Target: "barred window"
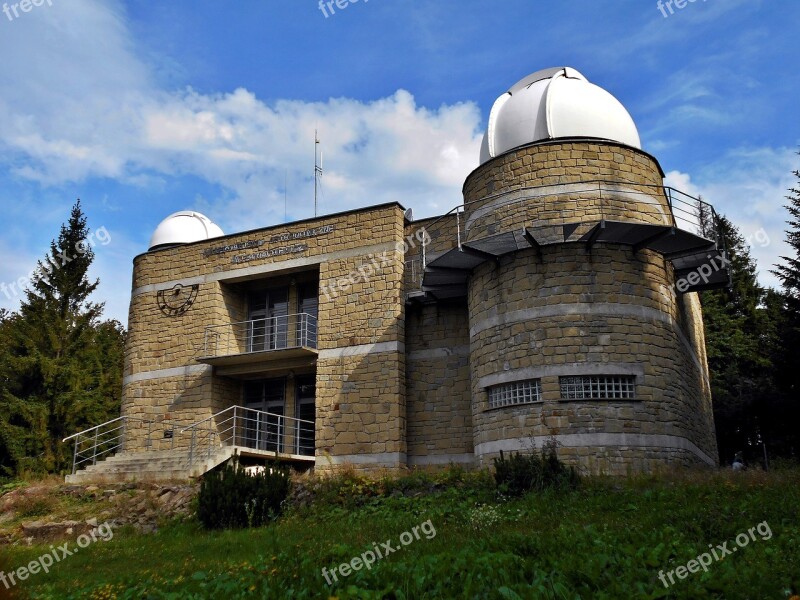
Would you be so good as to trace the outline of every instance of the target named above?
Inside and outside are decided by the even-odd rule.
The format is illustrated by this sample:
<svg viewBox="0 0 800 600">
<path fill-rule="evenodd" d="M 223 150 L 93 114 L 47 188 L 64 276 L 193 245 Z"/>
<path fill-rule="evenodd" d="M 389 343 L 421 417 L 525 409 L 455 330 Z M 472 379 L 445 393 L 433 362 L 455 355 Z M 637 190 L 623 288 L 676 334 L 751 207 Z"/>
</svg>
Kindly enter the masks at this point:
<svg viewBox="0 0 800 600">
<path fill-rule="evenodd" d="M 569 376 L 560 378 L 561 400 L 618 399 L 635 399 L 635 376 L 619 376 L 601 375 L 599 376 Z"/>
<path fill-rule="evenodd" d="M 539 379 L 534 379 L 498 385 L 488 388 L 489 400 L 489 408 L 497 408 L 509 406 L 537 402 L 541 401 L 541 388 Z"/>
</svg>

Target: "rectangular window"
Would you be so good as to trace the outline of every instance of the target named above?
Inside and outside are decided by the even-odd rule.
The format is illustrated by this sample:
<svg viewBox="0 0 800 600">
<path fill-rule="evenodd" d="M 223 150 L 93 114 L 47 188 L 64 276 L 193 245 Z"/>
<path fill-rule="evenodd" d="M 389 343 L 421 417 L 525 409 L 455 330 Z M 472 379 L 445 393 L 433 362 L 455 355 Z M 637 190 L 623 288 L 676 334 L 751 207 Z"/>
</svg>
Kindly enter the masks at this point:
<svg viewBox="0 0 800 600">
<path fill-rule="evenodd" d="M 496 408 L 537 402 L 541 401 L 541 388 L 539 379 L 514 382 L 493 386 L 488 388 L 489 402 L 489 408 Z"/>
<path fill-rule="evenodd" d="M 279 349 L 285 349 L 288 344 L 288 287 L 282 287 L 250 292 L 248 300 L 248 315 L 247 352 L 255 352 Z"/>
<path fill-rule="evenodd" d="M 593 376 L 574 376 L 560 377 L 561 400 L 602 400 L 625 399 L 635 399 L 635 376 L 621 375 L 603 375 Z"/>
<path fill-rule="evenodd" d="M 296 397 L 296 417 L 295 446 L 295 454 L 313 456 L 315 452 L 315 375 L 295 377 Z"/>
</svg>

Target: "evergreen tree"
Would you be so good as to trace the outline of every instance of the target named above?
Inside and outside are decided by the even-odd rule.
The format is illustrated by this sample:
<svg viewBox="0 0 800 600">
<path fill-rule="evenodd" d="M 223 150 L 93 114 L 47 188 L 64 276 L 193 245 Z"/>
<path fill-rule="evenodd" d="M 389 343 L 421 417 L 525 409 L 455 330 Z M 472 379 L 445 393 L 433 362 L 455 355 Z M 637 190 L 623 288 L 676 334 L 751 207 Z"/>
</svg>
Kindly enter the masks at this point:
<svg viewBox="0 0 800 600">
<path fill-rule="evenodd" d="M 35 277 L 25 295 L 18 315 L 8 322 L 7 347 L 0 365 L 7 380 L 2 401 L 9 417 L 0 428 L 5 427 L 11 442 L 7 443 L 10 460 L 18 470 L 40 468 L 50 471 L 65 469 L 70 463 L 69 449 L 61 441 L 65 436 L 118 415 L 121 391 L 122 352 L 124 333 L 118 322 L 99 323 L 104 305 L 88 301 L 99 282 L 88 280 L 88 270 L 94 258 L 85 217 L 78 202 L 73 206 L 68 223 L 62 225 L 58 239 L 51 242 L 49 255 L 38 263 Z M 20 451 L 30 460 L 21 464 Z M 28 428 L 28 436 L 20 434 L 20 428 Z"/>
<path fill-rule="evenodd" d="M 715 419 L 721 461 L 728 464 L 736 452 L 743 451 L 752 461 L 760 461 L 763 454 L 762 444 L 766 443 L 770 453 L 791 454 L 793 433 L 783 418 L 777 416 L 777 409 L 784 404 L 785 398 L 778 388 L 776 362 L 780 354 L 781 308 L 780 296 L 758 285 L 756 265 L 745 240 L 734 225 L 723 215 L 716 220 L 718 233 L 726 248 L 731 271 L 732 288 L 702 292 L 701 298 Z"/>
<path fill-rule="evenodd" d="M 786 317 L 782 333 L 783 347 L 787 351 L 783 353 L 781 365 L 781 382 L 785 390 L 797 398 L 800 387 L 797 383 L 797 374 L 800 367 L 800 352 L 798 344 L 800 344 L 800 170 L 795 170 L 794 174 L 798 179 L 798 186 L 790 189 L 787 197 L 789 204 L 785 206 L 790 215 L 789 228 L 786 232 L 786 241 L 793 252 L 793 256 L 781 256 L 782 264 L 778 264 L 772 272 L 782 282 L 784 308 L 786 313 Z"/>
</svg>

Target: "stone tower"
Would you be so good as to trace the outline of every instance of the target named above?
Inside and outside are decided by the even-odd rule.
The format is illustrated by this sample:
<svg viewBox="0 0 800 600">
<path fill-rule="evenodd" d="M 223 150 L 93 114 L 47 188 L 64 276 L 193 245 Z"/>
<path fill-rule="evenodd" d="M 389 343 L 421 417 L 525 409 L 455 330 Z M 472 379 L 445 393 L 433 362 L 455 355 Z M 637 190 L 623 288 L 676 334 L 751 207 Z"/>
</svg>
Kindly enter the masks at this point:
<svg viewBox="0 0 800 600">
<path fill-rule="evenodd" d="M 464 182 L 464 205 L 454 213 L 455 227 L 439 229 L 433 224 L 424 262 L 423 291 L 440 300 L 467 297 L 472 426 L 476 463 L 486 464 L 501 452 L 539 447 L 552 436 L 559 442 L 559 455 L 594 472 L 648 471 L 661 464 L 716 464 L 718 460 L 698 290 L 727 284 L 728 276 L 715 235 L 713 208 L 663 186 L 663 171 L 655 158 L 642 150 L 635 124 L 621 103 L 571 68 L 557 68 L 536 72 L 517 83 L 494 103 L 481 150 L 481 164 Z M 456 246 L 446 251 L 446 239 L 456 240 Z"/>
</svg>

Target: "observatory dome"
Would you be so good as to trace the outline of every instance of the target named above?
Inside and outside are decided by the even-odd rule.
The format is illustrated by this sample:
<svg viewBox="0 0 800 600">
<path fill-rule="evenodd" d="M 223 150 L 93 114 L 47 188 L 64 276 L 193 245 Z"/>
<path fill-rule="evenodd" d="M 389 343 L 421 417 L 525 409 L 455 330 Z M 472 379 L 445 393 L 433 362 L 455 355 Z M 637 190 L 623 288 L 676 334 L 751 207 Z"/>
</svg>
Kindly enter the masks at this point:
<svg viewBox="0 0 800 600">
<path fill-rule="evenodd" d="M 640 139 L 633 119 L 621 103 L 607 91 L 591 83 L 580 72 L 568 67 L 557 67 L 538 71 L 522 79 L 496 100 L 490 112 L 488 128 L 481 147 L 481 164 L 512 149 L 538 141 L 573 137 L 606 139 L 640 149 Z"/>
<path fill-rule="evenodd" d="M 207 217 L 200 213 L 192 211 L 180 211 L 170 215 L 159 224 L 151 238 L 149 248 L 150 250 L 165 246 L 170 246 L 195 242 L 223 236 L 223 231 Z"/>
</svg>

